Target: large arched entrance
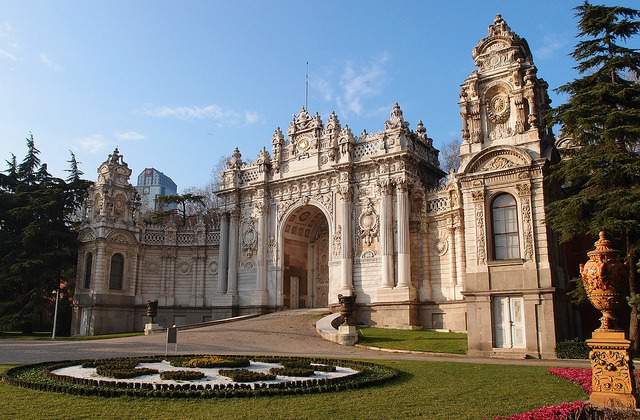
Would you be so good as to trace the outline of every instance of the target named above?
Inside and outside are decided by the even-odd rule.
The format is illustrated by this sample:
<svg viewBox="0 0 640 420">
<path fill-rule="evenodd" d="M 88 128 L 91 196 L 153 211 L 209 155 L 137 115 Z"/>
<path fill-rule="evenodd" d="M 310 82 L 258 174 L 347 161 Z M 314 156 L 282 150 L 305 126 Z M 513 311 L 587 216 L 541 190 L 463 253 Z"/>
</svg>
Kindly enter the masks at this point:
<svg viewBox="0 0 640 420">
<path fill-rule="evenodd" d="M 282 233 L 284 263 L 282 281 L 283 305 L 289 309 L 323 307 L 328 307 L 329 275 L 329 227 L 326 217 L 320 209 L 312 205 L 306 205 L 293 211 L 284 223 Z"/>
</svg>

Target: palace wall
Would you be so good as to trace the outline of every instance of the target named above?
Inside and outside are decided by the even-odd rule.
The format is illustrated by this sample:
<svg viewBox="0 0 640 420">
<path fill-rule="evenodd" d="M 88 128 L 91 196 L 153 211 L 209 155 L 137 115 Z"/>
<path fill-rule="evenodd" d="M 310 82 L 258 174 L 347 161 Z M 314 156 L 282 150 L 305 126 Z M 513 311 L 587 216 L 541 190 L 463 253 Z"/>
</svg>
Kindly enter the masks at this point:
<svg viewBox="0 0 640 420">
<path fill-rule="evenodd" d="M 143 329 L 145 303 L 158 299 L 160 325 L 196 323 L 240 314 L 317 306 L 336 310 L 339 294 L 356 295 L 358 323 L 382 327 L 467 331 L 470 355 L 509 357 L 555 357 L 555 342 L 569 334 L 571 314 L 564 298 L 566 284 L 553 236 L 545 224 L 545 204 L 549 202 L 544 177 L 550 162 L 557 157 L 552 133 L 545 127 L 544 116 L 549 106 L 546 82 L 539 78 L 528 45 L 497 15 L 486 37 L 472 50 L 476 68 L 462 84 L 459 103 L 462 122 L 461 166 L 447 175 L 439 168 L 438 153 L 421 120 L 412 130 L 396 102 L 381 132 L 355 134 L 332 113 L 326 121 L 302 108 L 284 134 L 278 127 L 273 134 L 271 154 L 264 147 L 254 161 L 245 161 L 236 147 L 220 179 L 219 206 L 214 213 L 189 218 L 187 223 L 177 216 L 161 224 L 146 224 L 138 213 L 139 199 L 129 181 L 130 170 L 117 149 L 100 167 L 96 183 L 90 189 L 81 232 L 73 332 L 80 335 Z"/>
</svg>

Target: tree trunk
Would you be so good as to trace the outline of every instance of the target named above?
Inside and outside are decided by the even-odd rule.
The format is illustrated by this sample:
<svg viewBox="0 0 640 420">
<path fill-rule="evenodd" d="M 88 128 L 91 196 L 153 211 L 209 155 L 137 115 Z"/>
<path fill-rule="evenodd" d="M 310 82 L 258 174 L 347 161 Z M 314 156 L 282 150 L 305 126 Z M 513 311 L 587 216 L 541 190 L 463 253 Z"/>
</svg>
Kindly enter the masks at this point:
<svg viewBox="0 0 640 420">
<path fill-rule="evenodd" d="M 632 343 L 632 349 L 634 353 L 637 353 L 640 348 L 640 340 L 638 340 L 638 328 L 639 324 L 638 315 L 638 310 L 637 303 L 631 306 L 630 314 L 629 333 L 629 339 Z M 636 259 L 633 252 L 629 252 L 627 255 L 626 261 L 628 265 L 628 277 L 630 296 L 633 296 L 636 292 Z"/>
</svg>

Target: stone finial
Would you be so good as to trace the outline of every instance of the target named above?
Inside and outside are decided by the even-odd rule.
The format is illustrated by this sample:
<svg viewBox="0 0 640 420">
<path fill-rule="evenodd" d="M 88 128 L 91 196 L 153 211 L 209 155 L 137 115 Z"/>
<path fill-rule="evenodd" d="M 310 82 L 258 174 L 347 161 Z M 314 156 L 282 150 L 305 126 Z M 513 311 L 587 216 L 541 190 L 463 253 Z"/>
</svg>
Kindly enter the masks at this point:
<svg viewBox="0 0 640 420">
<path fill-rule="evenodd" d="M 404 129 L 408 129 L 408 123 L 404 120 L 403 113 L 398 102 L 395 102 L 390 113 L 390 117 L 385 123 L 385 130 Z"/>
<path fill-rule="evenodd" d="M 231 169 L 240 169 L 243 163 L 242 161 L 241 154 L 237 146 L 235 148 L 230 159 L 229 158 L 228 167 Z"/>
<path fill-rule="evenodd" d="M 427 137 L 427 133 L 426 129 L 422 120 L 419 120 L 417 124 L 416 131 L 417 137 L 425 142 Z"/>
<path fill-rule="evenodd" d="M 509 26 L 499 13 L 497 14 L 494 19 L 492 24 L 490 25 L 488 30 L 489 36 L 499 36 L 504 35 L 513 36 L 514 34 Z"/>
<path fill-rule="evenodd" d="M 280 128 L 281 127 L 276 127 L 276 128 L 272 137 L 272 143 L 275 147 L 276 145 L 280 146 L 284 144 L 284 136 Z"/>
</svg>

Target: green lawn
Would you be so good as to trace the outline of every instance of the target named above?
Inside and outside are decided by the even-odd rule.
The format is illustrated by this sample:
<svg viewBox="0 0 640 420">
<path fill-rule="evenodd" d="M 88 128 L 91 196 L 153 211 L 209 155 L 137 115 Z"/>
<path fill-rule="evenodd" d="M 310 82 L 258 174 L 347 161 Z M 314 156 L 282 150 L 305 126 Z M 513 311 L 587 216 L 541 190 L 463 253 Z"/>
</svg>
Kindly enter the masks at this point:
<svg viewBox="0 0 640 420">
<path fill-rule="evenodd" d="M 0 383 L 0 418 L 25 419 L 76 418 L 119 418 L 176 419 L 207 418 L 234 419 L 242 418 L 261 419 L 314 419 L 319 418 L 354 419 L 447 418 L 492 418 L 497 415 L 507 415 L 546 405 L 587 398 L 584 392 L 576 385 L 548 374 L 546 367 L 405 361 L 375 361 L 402 371 L 400 377 L 381 386 L 352 391 L 302 396 L 263 397 L 221 400 L 182 400 L 84 397 L 27 390 Z"/>
<path fill-rule="evenodd" d="M 20 332 L 12 332 L 0 331 L 0 339 L 34 340 L 51 340 L 51 332 L 36 332 L 27 335 Z M 128 337 L 133 336 L 143 335 L 143 332 L 129 332 L 125 333 L 119 333 L 102 335 L 90 336 L 56 337 L 56 340 L 70 341 L 93 340 Z"/>
<path fill-rule="evenodd" d="M 459 354 L 466 354 L 467 350 L 467 335 L 464 333 L 442 332 L 419 330 L 407 330 L 376 328 L 366 328 L 359 329 L 360 335 L 359 343 L 365 345 L 384 348 L 430 352 L 435 352 Z"/>
</svg>

